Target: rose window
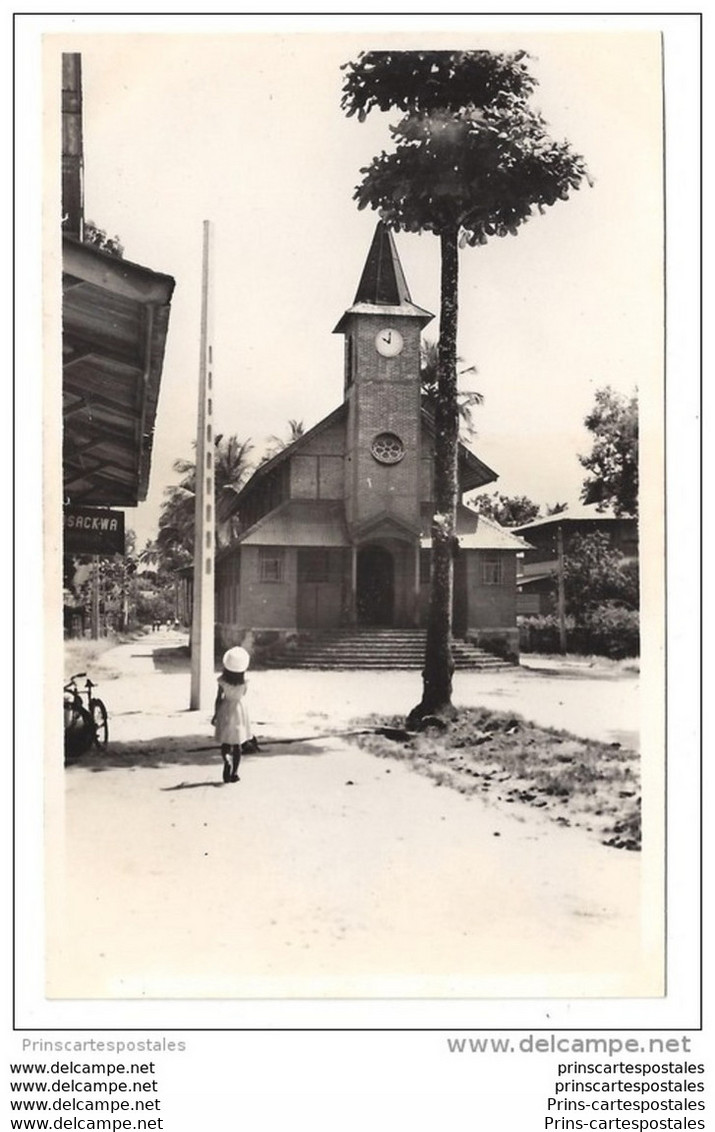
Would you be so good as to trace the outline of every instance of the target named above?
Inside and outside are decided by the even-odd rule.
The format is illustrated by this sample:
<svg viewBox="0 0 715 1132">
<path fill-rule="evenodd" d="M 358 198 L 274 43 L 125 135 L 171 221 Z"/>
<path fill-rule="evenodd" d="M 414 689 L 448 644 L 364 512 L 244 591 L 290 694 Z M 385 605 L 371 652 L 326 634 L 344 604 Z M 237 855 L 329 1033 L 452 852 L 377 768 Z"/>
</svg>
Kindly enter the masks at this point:
<svg viewBox="0 0 715 1132">
<path fill-rule="evenodd" d="M 371 452 L 374 458 L 380 462 L 386 464 L 395 464 L 401 460 L 405 453 L 404 445 L 399 437 L 393 433 L 387 432 L 378 434 L 373 440 L 371 447 Z"/>
</svg>

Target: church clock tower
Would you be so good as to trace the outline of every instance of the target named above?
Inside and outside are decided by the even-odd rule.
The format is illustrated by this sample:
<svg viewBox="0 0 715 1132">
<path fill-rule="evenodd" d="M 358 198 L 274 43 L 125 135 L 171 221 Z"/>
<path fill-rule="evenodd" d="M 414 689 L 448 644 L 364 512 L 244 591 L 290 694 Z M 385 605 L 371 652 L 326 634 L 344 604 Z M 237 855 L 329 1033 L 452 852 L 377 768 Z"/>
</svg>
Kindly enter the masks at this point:
<svg viewBox="0 0 715 1132">
<path fill-rule="evenodd" d="M 420 537 L 421 463 L 420 333 L 433 315 L 413 304 L 391 232 L 379 221 L 354 300 L 334 330 L 345 335 L 345 362 L 344 393 L 348 408 L 346 451 L 346 521 L 355 544 L 371 538 Z"/>
</svg>

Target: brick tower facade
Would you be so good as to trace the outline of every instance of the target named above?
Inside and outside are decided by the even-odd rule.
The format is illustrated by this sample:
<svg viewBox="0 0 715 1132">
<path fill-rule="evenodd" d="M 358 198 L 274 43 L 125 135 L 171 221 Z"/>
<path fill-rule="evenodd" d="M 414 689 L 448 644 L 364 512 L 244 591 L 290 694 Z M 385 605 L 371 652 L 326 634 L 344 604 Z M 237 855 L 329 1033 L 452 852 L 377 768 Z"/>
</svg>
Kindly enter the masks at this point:
<svg viewBox="0 0 715 1132">
<path fill-rule="evenodd" d="M 358 543 L 362 537 L 391 527 L 419 538 L 421 493 L 420 332 L 433 316 L 413 304 L 390 231 L 380 222 L 374 236 L 353 305 L 345 313 L 335 330 L 345 335 L 345 398 L 348 408 L 345 463 L 345 515 L 350 534 Z"/>
</svg>

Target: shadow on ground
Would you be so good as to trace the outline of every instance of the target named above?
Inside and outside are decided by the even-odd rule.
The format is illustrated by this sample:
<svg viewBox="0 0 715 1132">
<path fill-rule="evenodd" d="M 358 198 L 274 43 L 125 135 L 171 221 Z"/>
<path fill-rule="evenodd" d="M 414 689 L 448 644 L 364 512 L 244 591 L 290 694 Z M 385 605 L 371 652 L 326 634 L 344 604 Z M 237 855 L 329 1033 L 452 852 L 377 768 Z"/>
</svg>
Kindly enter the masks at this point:
<svg viewBox="0 0 715 1132">
<path fill-rule="evenodd" d="M 143 647 L 139 646 L 138 650 L 131 655 L 135 658 L 151 658 L 155 669 L 162 673 L 190 672 L 191 656 L 188 646 L 176 646 L 152 647 L 150 642 L 145 642 Z"/>
<path fill-rule="evenodd" d="M 607 681 L 623 681 L 624 673 L 616 668 L 580 666 L 571 667 L 546 664 L 542 665 L 530 664 L 525 661 L 516 667 L 516 670 L 537 677 L 555 677 L 568 681 L 600 680 Z M 626 673 L 635 677 L 638 673 Z"/>
<path fill-rule="evenodd" d="M 92 751 L 86 754 L 69 758 L 65 764 L 68 769 L 81 768 L 95 772 L 116 768 L 158 768 L 175 765 L 186 765 L 219 767 L 221 763 L 219 747 L 207 745 L 205 733 L 196 735 L 159 737 L 144 741 L 111 742 L 105 752 Z M 259 753 L 244 753 L 241 760 L 258 760 L 277 756 L 320 755 L 327 753 L 325 749 L 306 739 L 289 743 L 278 741 L 272 744 L 269 738 L 263 741 Z"/>
</svg>

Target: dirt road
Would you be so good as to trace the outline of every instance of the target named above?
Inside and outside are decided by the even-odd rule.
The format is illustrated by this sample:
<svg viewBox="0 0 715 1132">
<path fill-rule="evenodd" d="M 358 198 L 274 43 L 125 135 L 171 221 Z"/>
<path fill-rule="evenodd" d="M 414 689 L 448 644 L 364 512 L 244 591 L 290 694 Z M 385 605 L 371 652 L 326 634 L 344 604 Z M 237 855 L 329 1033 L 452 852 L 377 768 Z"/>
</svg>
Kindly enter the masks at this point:
<svg viewBox="0 0 715 1132">
<path fill-rule="evenodd" d="M 516 815 L 439 787 L 404 767 L 333 739 L 277 746 L 243 760 L 239 784 L 222 786 L 216 753 L 195 751 L 210 742 L 209 712 L 188 712 L 189 677 L 170 652 L 179 638 L 146 639 L 104 656 L 103 661 L 121 675 L 101 685 L 113 719 L 111 751 L 104 764 L 70 766 L 64 774 L 64 854 L 48 949 L 49 997 L 157 998 L 229 997 L 419 997 L 635 995 L 659 992 L 652 961 L 653 934 L 642 915 L 642 856 L 608 849 L 577 829 L 560 829 L 524 811 Z M 250 684 L 251 709 L 260 735 L 312 734 L 338 728 L 366 712 L 404 711 L 415 698 L 417 674 L 256 672 Z M 564 727 L 579 701 L 588 703 L 582 722 L 599 738 L 636 731 L 637 681 L 563 680 L 526 672 L 507 675 L 458 674 L 454 700 L 503 707 Z"/>
</svg>

